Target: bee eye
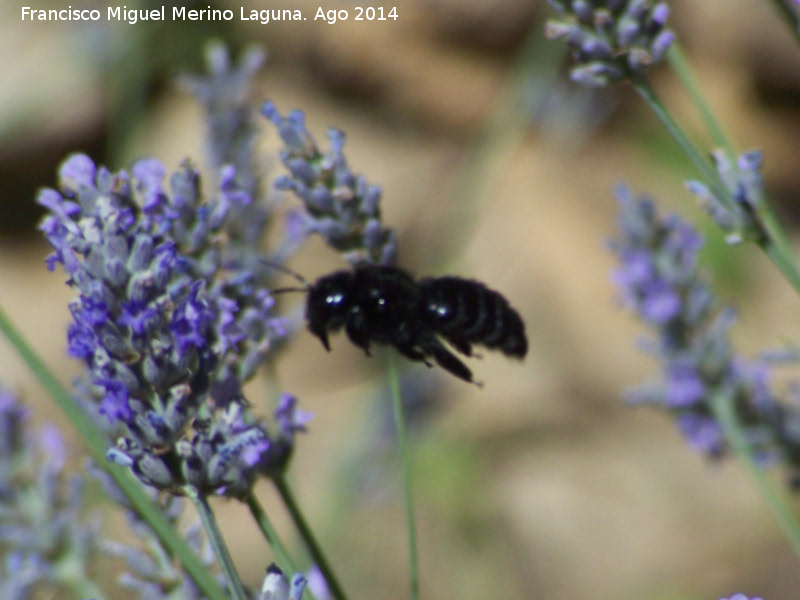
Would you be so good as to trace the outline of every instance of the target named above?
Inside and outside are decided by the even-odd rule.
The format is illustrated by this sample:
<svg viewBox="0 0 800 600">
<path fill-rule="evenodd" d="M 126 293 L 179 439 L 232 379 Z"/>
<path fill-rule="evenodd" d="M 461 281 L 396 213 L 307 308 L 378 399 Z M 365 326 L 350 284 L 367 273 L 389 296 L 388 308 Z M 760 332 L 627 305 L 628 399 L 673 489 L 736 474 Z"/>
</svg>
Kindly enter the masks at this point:
<svg viewBox="0 0 800 600">
<path fill-rule="evenodd" d="M 436 303 L 432 303 L 428 305 L 428 310 L 433 313 L 441 317 L 447 316 L 449 312 L 449 308 L 445 305 L 440 304 Z"/>
<path fill-rule="evenodd" d="M 325 303 L 329 305 L 337 305 L 341 303 L 343 299 L 343 294 L 339 293 L 335 293 L 337 294 L 333 294 L 326 296 Z"/>
</svg>

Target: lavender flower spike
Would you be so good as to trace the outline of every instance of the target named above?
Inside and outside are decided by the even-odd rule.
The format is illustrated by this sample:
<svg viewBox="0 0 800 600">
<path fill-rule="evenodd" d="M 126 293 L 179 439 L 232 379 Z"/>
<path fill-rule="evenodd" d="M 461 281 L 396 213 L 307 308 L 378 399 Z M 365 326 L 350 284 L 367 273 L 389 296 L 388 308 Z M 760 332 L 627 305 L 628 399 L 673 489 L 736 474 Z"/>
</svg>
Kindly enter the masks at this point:
<svg viewBox="0 0 800 600">
<path fill-rule="evenodd" d="M 343 153 L 345 134 L 337 129 L 330 129 L 328 135 L 330 150 L 323 154 L 306 128 L 302 111 L 291 111 L 287 117 L 281 116 L 274 105 L 268 102 L 262 109 L 262 114 L 274 124 L 285 146 L 280 156 L 290 175 L 277 178 L 275 188 L 293 191 L 303 202 L 306 208 L 305 231 L 321 234 L 328 244 L 341 253 L 350 264 L 368 263 L 385 265 L 393 262 L 396 254 L 396 238 L 392 230 L 382 228 L 380 217 L 380 188 L 368 184 L 364 176 L 355 174 L 350 170 Z"/>
<path fill-rule="evenodd" d="M 251 82 L 266 60 L 266 53 L 258 48 L 249 48 L 242 55 L 237 63 L 233 63 L 226 47 L 220 42 L 212 42 L 206 49 L 207 75 L 183 75 L 178 78 L 178 84 L 193 95 L 205 110 L 207 155 L 215 181 L 221 189 L 255 198 L 261 193 L 261 172 L 258 166 L 260 162 L 255 151 L 258 129 L 257 125 L 258 115 L 249 99 Z M 259 243 L 269 219 L 269 209 L 263 202 L 237 202 L 232 208 L 226 227 L 234 250 L 240 244 L 246 247 Z"/>
<path fill-rule="evenodd" d="M 716 150 L 711 154 L 721 181 L 733 200 L 733 206 L 723 198 L 718 198 L 707 185 L 697 181 L 686 181 L 686 188 L 696 196 L 701 207 L 708 212 L 719 226 L 728 233 L 725 240 L 731 245 L 747 240 L 761 240 L 766 236 L 766 232 L 759 218 L 760 209 L 764 204 L 764 185 L 761 173 L 762 161 L 762 152 L 757 150 L 744 153 L 739 156 L 734 164 L 722 150 Z"/>
<path fill-rule="evenodd" d="M 669 12 L 667 3 L 648 0 L 610 0 L 603 2 L 584 0 L 548 0 L 549 4 L 562 15 L 559 19 L 547 22 L 545 34 L 550 39 L 563 38 L 570 47 L 576 64 L 571 73 L 573 80 L 587 86 L 603 86 L 628 78 L 639 77 L 651 66 L 660 62 L 674 39 L 674 34 L 665 26 Z"/>
<path fill-rule="evenodd" d="M 710 398 L 721 395 L 729 399 L 756 455 L 763 462 L 784 461 L 791 471 L 798 473 L 798 457 L 797 410 L 777 403 L 767 384 L 768 372 L 765 364 L 747 361 L 735 355 L 728 340 L 728 331 L 734 320 L 732 312 L 718 307 L 712 293 L 698 273 L 698 251 L 702 241 L 691 227 L 676 217 L 660 217 L 650 199 L 634 199 L 629 190 L 622 188 L 617 193 L 621 211 L 619 219 L 620 235 L 611 245 L 621 264 L 613 276 L 624 304 L 653 328 L 657 338 L 647 346 L 662 364 L 661 380 L 630 392 L 630 401 L 658 406 L 673 415 L 681 433 L 694 448 L 713 458 L 722 457 L 730 451 L 718 422 L 714 419 L 710 405 Z"/>
<path fill-rule="evenodd" d="M 96 589 L 90 578 L 98 549 L 99 521 L 86 517 L 83 505 L 83 478 L 74 474 L 69 476 L 65 469 L 67 451 L 57 430 L 52 424 L 35 431 L 28 427 L 29 411 L 9 392 L 0 387 L 0 599 L 23 599 L 33 597 L 34 589 L 48 588 L 53 595 L 59 597 L 75 597 L 79 590 L 86 591 Z"/>
<path fill-rule="evenodd" d="M 131 175 L 98 168 L 86 155 L 73 155 L 60 169 L 61 191 L 43 190 L 38 200 L 50 210 L 40 226 L 55 251 L 48 261 L 50 268 L 61 262 L 78 296 L 69 304 L 74 320 L 68 331 L 69 352 L 87 365 L 92 393 L 99 399 L 99 410 L 126 435 L 108 457 L 128 466 L 144 483 L 174 492 L 189 484 L 203 492 L 238 496 L 249 488 L 257 472 L 257 461 L 251 454 L 266 450 L 268 439 L 246 410 L 239 389 L 265 358 L 282 332 L 282 321 L 272 314 L 274 299 L 256 284 L 255 275 L 226 262 L 222 234 L 232 206 L 250 199 L 220 192 L 205 201 L 201 195 L 198 174 L 187 163 L 171 176 L 169 188 L 163 184 L 167 171 L 157 160 L 147 159 L 134 164 Z"/>
</svg>

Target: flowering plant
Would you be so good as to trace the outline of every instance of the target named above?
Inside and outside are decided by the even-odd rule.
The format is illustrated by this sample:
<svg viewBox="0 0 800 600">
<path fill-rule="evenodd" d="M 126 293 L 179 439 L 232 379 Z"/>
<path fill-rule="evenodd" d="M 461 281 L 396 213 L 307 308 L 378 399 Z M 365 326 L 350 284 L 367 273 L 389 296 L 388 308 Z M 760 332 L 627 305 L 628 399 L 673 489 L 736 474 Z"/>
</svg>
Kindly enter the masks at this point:
<svg viewBox="0 0 800 600">
<path fill-rule="evenodd" d="M 242 388 L 280 347 L 295 325 L 278 313 L 270 288 L 275 258 L 286 260 L 308 234 L 320 232 L 339 250 L 363 257 L 392 257 L 395 236 L 379 223 L 380 190 L 351 173 L 342 154 L 344 135 L 332 132 L 332 150 L 320 151 L 295 112 L 286 124 L 271 104 L 265 110 L 288 143 L 284 161 L 301 178 L 294 188 L 306 203 L 306 213 L 293 215 L 285 236 L 266 254 L 259 245 L 273 216 L 271 208 L 258 200 L 261 183 L 253 168 L 256 115 L 244 101 L 251 77 L 264 60 L 260 51 L 250 51 L 238 66 L 230 65 L 225 49 L 215 45 L 209 53 L 210 76 L 183 78 L 183 83 L 207 107 L 210 130 L 213 191 L 204 191 L 200 174 L 187 160 L 171 176 L 157 159 L 141 159 L 128 171 L 111 172 L 80 153 L 66 158 L 59 171 L 58 189 L 42 189 L 37 201 L 48 210 L 39 227 L 55 251 L 46 259 L 49 270 L 61 265 L 76 296 L 69 305 L 73 320 L 66 335 L 69 354 L 85 363 L 86 371 L 72 395 L 63 390 L 4 318 L 3 327 L 90 442 L 95 461 L 90 470 L 128 513 L 133 528 L 152 550 L 149 554 L 114 543 L 92 543 L 98 526 L 77 519 L 80 495 L 59 492 L 62 464 L 40 466 L 50 474 L 51 512 L 70 518 L 56 533 L 66 540 L 60 554 L 83 560 L 101 548 L 128 561 L 130 569 L 121 582 L 146 597 L 300 599 L 310 575 L 317 597 L 345 598 L 285 479 L 298 432 L 305 432 L 311 415 L 299 409 L 294 395 L 281 393 L 271 424 L 255 413 Z M 269 566 L 260 593 L 243 587 L 207 499 L 214 495 L 244 502 L 274 549 L 281 567 Z M 35 585 L 47 582 L 99 598 L 86 568 L 74 579 L 59 578 L 56 560 L 20 545 L 7 559 L 8 589 L 21 599 Z M 316 571 L 308 576 L 299 572 L 252 491 L 259 476 L 271 478 L 291 513 L 314 561 Z M 8 447 L 2 457 L 11 461 L 18 455 L 31 460 L 40 449 L 27 439 L 23 409 L 5 392 L 0 405 Z M 183 497 L 192 499 L 203 524 L 176 535 Z M 330 188 L 327 213 L 308 201 L 318 199 Z M 176 555 L 184 567 L 176 571 L 165 555 Z M 59 440 L 49 433 L 40 443 L 57 446 Z M 208 569 L 217 562 L 223 573 L 216 577 Z M 4 482 L 12 482 L 15 470 L 8 467 Z M 291 135 L 303 140 L 301 156 Z M 314 188 L 313 195 L 303 194 L 301 185 Z M 282 573 L 295 572 L 290 582 Z M 347 233 L 356 227 L 363 235 Z"/>
<path fill-rule="evenodd" d="M 125 513 L 141 547 L 98 538 L 98 522 L 82 513 L 84 479 L 67 474 L 61 437 L 50 426 L 34 432 L 22 404 L 5 389 L 0 396 L 0 597 L 23 599 L 42 588 L 87 599 L 104 596 L 92 572 L 94 557 L 103 553 L 126 561 L 120 583 L 146 599 L 184 598 L 282 600 L 348 598 L 330 562 L 305 519 L 287 477 L 299 433 L 306 433 L 311 417 L 289 392 L 278 393 L 271 418 L 261 414 L 246 397 L 246 384 L 279 353 L 299 323 L 277 310 L 273 277 L 309 235 L 317 235 L 349 264 L 392 265 L 397 255 L 397 236 L 381 219 L 381 189 L 350 169 L 344 153 L 345 133 L 331 128 L 325 150 L 316 142 L 299 110 L 284 115 L 268 101 L 257 114 L 243 98 L 264 56 L 254 50 L 233 66 L 224 50 L 215 46 L 209 54 L 209 76 L 181 79 L 207 111 L 210 169 L 205 175 L 189 160 L 171 174 L 157 159 L 141 159 L 128 170 L 111 171 L 84 154 L 72 154 L 60 165 L 57 188 L 40 191 L 38 202 L 47 212 L 39 227 L 54 251 L 45 261 L 50 270 L 62 269 L 73 292 L 66 347 L 86 369 L 71 393 L 64 389 L 0 311 L 0 327 L 86 440 L 92 458 L 86 469 Z M 620 263 L 613 276 L 623 304 L 653 330 L 646 348 L 661 364 L 660 378 L 627 393 L 629 403 L 656 407 L 670 415 L 689 445 L 714 461 L 736 456 L 744 461 L 796 550 L 800 553 L 800 525 L 781 492 L 763 474 L 774 464 L 786 471 L 791 490 L 800 487 L 800 415 L 790 389 L 783 395 L 770 383 L 771 360 L 736 353 L 728 334 L 736 319 L 704 278 L 698 254 L 703 237 L 678 216 L 662 216 L 653 200 L 619 187 L 619 233 L 609 246 Z M 770 205 L 761 173 L 762 155 L 757 151 L 734 154 L 677 51 L 678 37 L 668 26 L 669 4 L 647 0 L 548 0 L 558 16 L 545 27 L 548 38 L 565 41 L 574 61 L 570 73 L 574 82 L 595 87 L 630 82 L 690 158 L 698 173 L 686 186 L 732 243 L 752 243 L 762 250 L 799 293 L 800 269 Z M 275 554 L 259 590 L 248 590 L 240 579 L 209 501 L 216 497 L 244 504 Z M 719 149 L 700 151 L 658 99 L 647 78 L 651 70 L 667 59 L 692 93 Z M 257 122 L 271 123 L 283 143 L 279 158 L 288 173 L 275 178 L 272 186 L 301 202 L 282 225 L 266 197 L 256 149 Z M 403 464 L 412 600 L 419 597 L 419 570 L 402 397 L 397 371 L 391 366 L 388 376 Z M 260 477 L 270 480 L 286 507 L 311 559 L 311 569 L 303 570 L 270 521 L 253 489 Z M 800 30 L 795 6 L 777 1 L 795 33 Z M 181 517 L 188 498 L 201 521 L 186 525 Z M 281 233 L 277 242 L 266 234 L 273 225 Z M 735 593 L 729 600 L 761 600 Z"/>
<path fill-rule="evenodd" d="M 693 448 L 717 461 L 735 453 L 745 462 L 795 549 L 800 554 L 800 525 L 781 495 L 764 477 L 764 467 L 782 465 L 794 490 L 798 481 L 798 407 L 791 399 L 782 401 L 770 385 L 770 361 L 764 357 L 751 361 L 735 353 L 728 334 L 736 319 L 731 308 L 723 307 L 702 275 L 698 254 L 703 239 L 691 225 L 676 216 L 662 216 L 651 198 L 637 197 L 624 186 L 616 191 L 619 204 L 619 234 L 610 245 L 620 264 L 613 276 L 623 303 L 655 332 L 644 347 L 660 362 L 662 375 L 657 381 L 632 389 L 626 396 L 631 403 L 652 405 L 670 414 L 680 433 Z M 573 53 L 572 79 L 581 84 L 598 87 L 625 81 L 631 83 L 696 167 L 701 179 L 688 181 L 685 185 L 723 231 L 729 244 L 752 242 L 761 248 L 795 289 L 800 293 L 800 269 L 769 203 L 761 174 L 762 154 L 758 150 L 736 155 L 700 92 L 677 46 L 678 38 L 667 26 L 669 3 L 631 0 L 601 2 L 548 0 L 560 15 L 547 25 L 548 38 L 565 40 Z M 699 110 L 717 146 L 708 159 L 668 112 L 648 82 L 648 71 L 667 57 Z M 775 3 L 797 37 L 800 18 L 793 4 L 781 0 Z M 730 600 L 749 600 L 744 594 L 735 594 Z"/>
</svg>

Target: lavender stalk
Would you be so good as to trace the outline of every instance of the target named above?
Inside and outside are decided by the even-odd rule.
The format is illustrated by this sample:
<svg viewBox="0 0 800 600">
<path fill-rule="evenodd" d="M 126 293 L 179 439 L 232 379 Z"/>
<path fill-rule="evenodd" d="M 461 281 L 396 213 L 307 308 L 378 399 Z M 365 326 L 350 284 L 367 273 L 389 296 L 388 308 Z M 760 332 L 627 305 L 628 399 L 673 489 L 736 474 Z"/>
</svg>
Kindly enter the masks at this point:
<svg viewBox="0 0 800 600">
<path fill-rule="evenodd" d="M 670 11 L 667 3 L 648 0 L 610 0 L 603 2 L 548 0 L 561 16 L 548 23 L 546 33 L 550 39 L 563 39 L 572 50 L 575 65 L 571 71 L 572 79 L 583 85 L 603 86 L 622 81 L 629 81 L 693 163 L 714 195 L 731 211 L 743 211 L 737 198 L 699 148 L 693 143 L 663 105 L 647 81 L 647 71 L 663 59 L 676 37 L 665 25 Z M 800 270 L 784 233 L 768 203 L 763 201 L 756 207 L 753 222 L 756 226 L 739 231 L 739 238 L 756 242 L 768 256 L 791 285 L 800 295 Z M 704 102 L 697 102 L 701 97 L 693 86 L 688 88 L 706 122 L 714 123 Z M 719 128 L 714 125 L 710 129 L 716 137 L 721 136 Z M 683 69 L 679 74 L 687 75 Z"/>
<path fill-rule="evenodd" d="M 777 463 L 784 464 L 793 480 L 798 476 L 796 424 L 800 415 L 796 406 L 779 403 L 769 388 L 767 363 L 748 361 L 734 354 L 726 335 L 734 320 L 732 311 L 720 308 L 710 289 L 698 273 L 698 251 L 702 241 L 691 227 L 676 217 L 662 218 L 648 199 L 637 199 L 625 188 L 617 193 L 620 205 L 620 235 L 611 246 L 621 262 L 614 278 L 624 303 L 654 330 L 656 336 L 646 348 L 662 362 L 663 375 L 660 380 L 631 391 L 627 399 L 633 403 L 659 407 L 673 416 L 679 430 L 691 446 L 714 460 L 721 459 L 733 450 L 742 458 L 798 554 L 800 550 L 800 525 L 783 498 L 764 475 L 762 466 Z"/>
</svg>

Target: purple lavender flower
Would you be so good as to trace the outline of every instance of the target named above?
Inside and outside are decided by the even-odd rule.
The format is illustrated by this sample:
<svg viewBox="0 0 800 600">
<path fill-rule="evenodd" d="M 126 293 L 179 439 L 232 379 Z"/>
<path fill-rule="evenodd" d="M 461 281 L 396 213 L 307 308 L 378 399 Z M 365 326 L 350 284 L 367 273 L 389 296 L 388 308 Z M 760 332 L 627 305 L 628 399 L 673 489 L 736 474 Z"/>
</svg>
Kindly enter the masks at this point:
<svg viewBox="0 0 800 600">
<path fill-rule="evenodd" d="M 292 438 L 296 432 L 307 432 L 306 425 L 313 418 L 313 414 L 297 408 L 297 398 L 289 394 L 284 393 L 280 395 L 278 406 L 275 412 L 275 417 L 278 422 L 281 437 Z"/>
<path fill-rule="evenodd" d="M 97 593 L 89 575 L 96 552 L 99 523 L 84 516 L 83 497 L 83 480 L 78 476 L 65 474 L 66 450 L 61 437 L 53 425 L 45 425 L 36 432 L 28 428 L 29 413 L 12 394 L 0 387 L 0 597 L 21 600 L 30 597 L 34 586 L 45 586 L 59 596 L 75 596 L 79 591 Z"/>
<path fill-rule="evenodd" d="M 26 600 L 31 597 L 35 586 L 43 580 L 48 582 L 52 573 L 52 566 L 44 562 L 40 555 L 27 555 L 23 552 L 13 551 L 3 556 L 0 560 L 0 597 L 10 600 Z"/>
<path fill-rule="evenodd" d="M 669 10 L 665 2 L 656 3 L 650 0 L 548 0 L 549 4 L 562 15 L 561 19 L 549 21 L 546 27 L 546 36 L 550 39 L 563 38 L 570 47 L 576 64 L 570 75 L 575 82 L 590 86 L 603 86 L 628 78 L 639 77 L 652 65 L 660 62 L 674 38 L 674 34 L 666 27 Z"/>
<path fill-rule="evenodd" d="M 281 570 L 275 564 L 271 564 L 267 569 L 260 593 L 257 600 L 301 600 L 304 591 L 308 582 L 304 576 L 300 573 L 296 573 L 289 581 Z"/>
<path fill-rule="evenodd" d="M 195 427 L 199 432 L 191 442 L 181 440 L 179 452 L 186 456 L 184 478 L 200 489 L 212 482 L 228 475 L 231 488 L 219 492 L 233 497 L 247 491 L 248 487 L 236 488 L 248 479 L 226 465 L 238 456 L 240 464 L 251 465 L 258 463 L 258 471 L 268 475 L 280 473 L 285 468 L 294 446 L 294 433 L 304 430 L 312 415 L 297 408 L 296 397 L 283 393 L 275 415 L 278 433 L 268 437 L 264 434 L 266 427 L 256 432 L 244 425 L 242 406 L 238 403 L 230 402 L 224 419 L 217 419 Z M 102 545 L 104 552 L 125 560 L 128 570 L 120 578 L 120 583 L 125 587 L 139 592 L 142 598 L 163 599 L 178 597 L 189 600 L 201 600 L 200 592 L 190 577 L 164 558 L 168 553 L 148 525 L 141 518 L 134 507 L 106 472 L 90 464 L 89 471 L 101 484 L 107 495 L 123 507 L 130 527 L 142 543 L 138 547 L 106 540 Z M 209 568 L 215 567 L 216 559 L 199 523 L 194 523 L 184 530 L 179 526 L 185 502 L 181 496 L 163 496 L 152 490 L 151 495 L 153 500 L 162 504 L 165 516 Z M 306 580 L 297 574 L 290 584 L 281 573 L 278 580 L 265 581 L 265 589 L 277 590 L 276 585 L 296 595 L 273 597 L 299 600 Z M 123 457 L 117 461 L 122 462 L 131 455 L 115 450 Z M 220 573 L 217 580 L 221 586 L 225 585 L 224 577 Z M 268 570 L 267 578 L 277 575 L 274 570 Z M 135 470 L 141 464 L 129 459 Z M 253 443 L 249 438 L 254 435 L 258 436 L 257 443 Z M 153 457 L 142 454 L 142 459 L 152 461 Z M 272 598 L 255 593 L 254 598 Z M 163 471 L 167 472 L 169 467 L 163 464 Z M 148 469 L 151 475 L 157 469 Z"/>
<path fill-rule="evenodd" d="M 758 597 L 750 597 L 744 594 L 738 593 L 735 594 L 729 598 L 721 598 L 718 600 L 762 600 L 762 598 Z"/>
<path fill-rule="evenodd" d="M 733 205 L 725 198 L 720 198 L 706 185 L 698 181 L 686 181 L 686 188 L 696 196 L 701 207 L 708 212 L 719 226 L 728 233 L 726 239 L 729 244 L 739 243 L 745 240 L 761 240 L 766 236 L 766 232 L 759 218 L 760 211 L 764 204 L 764 182 L 761 174 L 762 162 L 762 152 L 757 150 L 744 153 L 739 156 L 734 164 L 722 150 L 716 150 L 711 154 L 721 182 L 730 195 Z"/>
<path fill-rule="evenodd" d="M 277 433 L 270 435 L 270 444 L 266 451 L 259 456 L 259 471 L 269 476 L 274 476 L 282 473 L 286 468 L 293 452 L 295 444 L 295 434 L 299 432 L 304 434 L 307 430 L 306 425 L 313 418 L 313 414 L 297 408 L 297 398 L 290 394 L 284 393 L 280 396 L 278 406 L 274 412 L 274 417 L 277 424 Z"/>
<path fill-rule="evenodd" d="M 728 331 L 734 320 L 732 312 L 718 307 L 711 291 L 699 275 L 697 255 L 702 240 L 691 227 L 676 217 L 661 218 L 649 199 L 635 199 L 627 189 L 620 189 L 617 194 L 620 205 L 620 237 L 611 245 L 621 264 L 614 276 L 624 304 L 655 330 L 657 339 L 647 346 L 662 363 L 662 379 L 632 391 L 628 396 L 631 401 L 659 406 L 674 415 L 679 430 L 692 447 L 713 458 L 723 457 L 729 450 L 728 444 L 711 410 L 711 397 L 724 397 L 730 402 L 758 459 L 764 464 L 781 460 L 794 472 L 798 467 L 800 432 L 797 406 L 777 403 L 768 386 L 768 373 L 766 363 L 747 361 L 733 354 L 728 338 Z"/>
<path fill-rule="evenodd" d="M 208 74 L 203 76 L 183 75 L 177 82 L 198 100 L 206 112 L 207 142 L 209 160 L 215 182 L 231 205 L 225 228 L 230 240 L 228 250 L 236 254 L 242 244 L 245 250 L 260 241 L 270 215 L 268 207 L 262 202 L 241 201 L 245 198 L 258 198 L 261 194 L 261 173 L 255 159 L 256 127 L 257 114 L 248 100 L 252 80 L 265 61 L 266 53 L 255 47 L 244 52 L 237 65 L 233 65 L 226 47 L 219 43 L 209 44 L 206 54 Z"/>
<path fill-rule="evenodd" d="M 95 167 L 88 157 L 77 154 L 66 161 L 60 171 L 61 192 L 44 189 L 39 199 L 50 211 L 40 227 L 55 250 L 47 265 L 62 263 L 78 296 L 69 304 L 74 320 L 68 332 L 70 353 L 86 362 L 93 393 L 100 398 L 100 412 L 125 426 L 129 435 L 109 456 L 132 467 L 145 483 L 174 491 L 191 482 L 203 492 L 240 495 L 258 471 L 252 453 L 266 449 L 266 435 L 246 411 L 237 412 L 230 404 L 244 405 L 239 388 L 266 358 L 283 332 L 283 320 L 273 315 L 274 300 L 258 282 L 254 273 L 226 261 L 223 243 L 227 216 L 235 202 L 247 202 L 250 198 L 222 193 L 205 202 L 200 195 L 199 175 L 187 163 L 171 176 L 169 190 L 164 185 L 166 169 L 152 158 L 135 164 L 130 175 Z M 207 435 L 224 436 L 209 443 Z"/>
<path fill-rule="evenodd" d="M 324 154 L 318 147 L 314 139 L 306 128 L 304 114 L 296 109 L 283 118 L 272 103 L 267 102 L 262 109 L 262 114 L 274 124 L 285 146 L 280 156 L 290 174 L 275 180 L 276 189 L 293 191 L 305 204 L 304 227 L 305 233 L 318 233 L 352 265 L 363 263 L 389 264 L 394 261 L 396 253 L 396 238 L 394 232 L 381 226 L 380 213 L 381 188 L 368 184 L 363 175 L 356 175 L 350 170 L 343 153 L 345 134 L 338 129 L 329 129 L 328 134 L 330 150 Z"/>
<path fill-rule="evenodd" d="M 306 575 L 307 585 L 311 593 L 316 600 L 331 600 L 332 597 L 327 583 L 321 571 L 317 565 L 313 565 Z"/>
</svg>

